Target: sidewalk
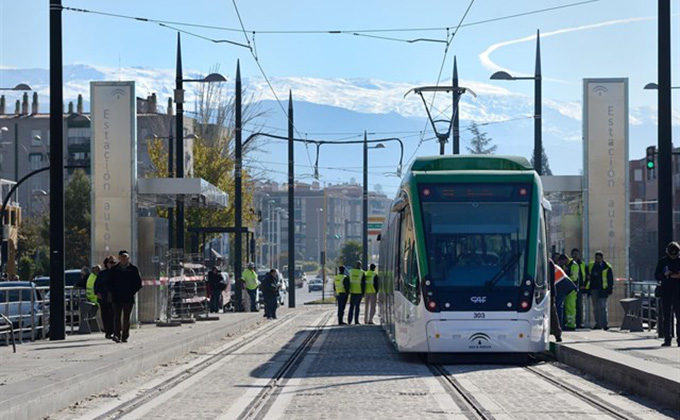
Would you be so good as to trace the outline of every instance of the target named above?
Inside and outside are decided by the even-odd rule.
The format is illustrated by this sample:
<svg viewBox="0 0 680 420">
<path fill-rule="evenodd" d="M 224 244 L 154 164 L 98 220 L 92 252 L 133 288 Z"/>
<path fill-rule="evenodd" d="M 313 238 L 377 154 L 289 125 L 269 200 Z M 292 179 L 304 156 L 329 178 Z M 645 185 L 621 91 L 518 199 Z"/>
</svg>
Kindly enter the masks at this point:
<svg viewBox="0 0 680 420">
<path fill-rule="evenodd" d="M 0 420 L 38 419 L 60 410 L 90 395 L 95 394 L 150 369 L 179 357 L 203 346 L 218 341 L 228 334 L 235 334 L 247 331 L 263 320 L 261 313 L 237 313 L 219 314 L 220 321 L 205 321 L 173 327 L 157 327 L 153 325 L 142 325 L 140 329 L 131 330 L 130 342 L 117 344 L 104 338 L 103 332 L 87 335 L 71 335 L 62 341 L 43 340 L 17 346 L 17 353 L 13 355 L 11 347 L 0 347 Z"/>
<path fill-rule="evenodd" d="M 662 340 L 656 338 L 656 332 L 632 332 L 610 329 L 609 331 L 595 330 L 579 330 L 575 332 L 563 332 L 563 343 L 555 343 L 556 353 L 558 361 L 581 370 L 586 373 L 622 388 L 630 392 L 656 401 L 676 410 L 680 410 L 680 351 L 675 338 L 672 347 L 661 347 Z"/>
</svg>

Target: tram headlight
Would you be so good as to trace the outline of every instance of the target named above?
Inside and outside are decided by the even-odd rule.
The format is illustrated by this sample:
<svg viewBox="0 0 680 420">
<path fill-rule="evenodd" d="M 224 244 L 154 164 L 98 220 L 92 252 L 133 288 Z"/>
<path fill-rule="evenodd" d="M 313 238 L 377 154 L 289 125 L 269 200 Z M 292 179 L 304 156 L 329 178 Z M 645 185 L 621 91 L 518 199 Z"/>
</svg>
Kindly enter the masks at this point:
<svg viewBox="0 0 680 420">
<path fill-rule="evenodd" d="M 520 305 L 521 309 L 525 310 L 529 308 L 529 304 L 530 305 L 528 301 L 521 301 Z"/>
<path fill-rule="evenodd" d="M 427 304 L 428 309 L 432 311 L 433 311 L 437 308 L 437 304 L 434 300 L 430 300 Z"/>
</svg>

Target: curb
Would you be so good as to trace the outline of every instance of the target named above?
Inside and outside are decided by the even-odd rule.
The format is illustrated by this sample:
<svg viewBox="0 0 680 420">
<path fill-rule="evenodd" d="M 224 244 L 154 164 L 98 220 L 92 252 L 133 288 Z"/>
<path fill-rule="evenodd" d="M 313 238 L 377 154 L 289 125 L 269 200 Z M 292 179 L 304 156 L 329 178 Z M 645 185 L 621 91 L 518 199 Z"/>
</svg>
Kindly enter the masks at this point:
<svg viewBox="0 0 680 420">
<path fill-rule="evenodd" d="M 652 400 L 675 410 L 680 410 L 680 385 L 679 378 L 674 378 L 668 372 L 663 370 L 663 366 L 643 360 L 591 345 L 584 345 L 574 348 L 568 344 L 558 343 L 555 347 L 555 354 L 558 361 L 565 364 L 578 369 L 603 381 L 617 386 L 629 392 Z"/>
<path fill-rule="evenodd" d="M 229 333 L 240 333 L 251 328 L 263 319 L 258 312 L 253 316 L 230 321 L 213 329 L 197 330 L 186 330 L 186 334 L 178 334 L 165 341 L 159 340 L 143 344 L 143 351 L 130 351 L 114 354 L 108 361 L 92 360 L 78 362 L 76 372 L 73 365 L 55 371 L 49 376 L 59 376 L 59 371 L 70 372 L 60 379 L 46 385 L 2 400 L 0 420 L 21 420 L 42 419 L 69 406 L 91 395 L 99 393 L 122 382 L 201 347 L 216 342 Z"/>
</svg>

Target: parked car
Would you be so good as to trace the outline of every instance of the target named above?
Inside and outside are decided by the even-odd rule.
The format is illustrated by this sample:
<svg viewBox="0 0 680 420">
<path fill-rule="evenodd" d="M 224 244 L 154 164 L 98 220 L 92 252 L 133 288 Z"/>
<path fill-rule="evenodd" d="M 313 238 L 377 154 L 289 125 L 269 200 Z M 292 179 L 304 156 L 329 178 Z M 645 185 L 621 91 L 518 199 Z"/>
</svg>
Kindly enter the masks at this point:
<svg viewBox="0 0 680 420">
<path fill-rule="evenodd" d="M 64 282 L 65 288 L 64 294 L 65 304 L 64 308 L 66 315 L 66 323 L 78 322 L 79 312 L 79 302 L 86 299 L 86 293 L 84 288 L 73 288 L 81 279 L 81 269 L 70 269 L 65 271 L 65 278 Z M 39 298 L 45 300 L 48 307 L 49 305 L 50 295 L 49 291 L 50 281 L 50 276 L 38 276 L 33 281 L 36 287 Z"/>
<path fill-rule="evenodd" d="M 15 333 L 15 338 L 20 339 L 37 339 L 48 334 L 49 329 L 48 326 L 49 315 L 47 311 L 47 306 L 40 300 L 34 283 L 30 282 L 2 282 L 0 285 L 0 313 L 8 317 L 12 323 Z M 4 319 L 0 318 L 0 323 L 5 323 Z M 46 331 L 42 331 L 44 325 Z"/>
<path fill-rule="evenodd" d="M 323 283 L 322 279 L 317 277 L 318 278 L 313 278 L 308 281 L 308 292 L 317 291 L 321 291 L 323 288 Z"/>
</svg>

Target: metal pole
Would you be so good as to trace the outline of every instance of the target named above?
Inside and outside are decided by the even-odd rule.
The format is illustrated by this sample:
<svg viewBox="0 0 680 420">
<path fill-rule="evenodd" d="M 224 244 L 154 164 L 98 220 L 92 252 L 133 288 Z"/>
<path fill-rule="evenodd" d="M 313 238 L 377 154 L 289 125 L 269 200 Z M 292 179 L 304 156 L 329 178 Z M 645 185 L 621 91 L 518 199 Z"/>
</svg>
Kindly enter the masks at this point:
<svg viewBox="0 0 680 420">
<path fill-rule="evenodd" d="M 274 268 L 274 260 L 272 248 L 273 242 L 272 218 L 272 210 L 271 201 L 268 204 L 269 212 L 268 210 L 269 215 L 268 220 L 268 241 L 267 245 L 268 251 L 269 269 Z"/>
<path fill-rule="evenodd" d="M 242 132 L 242 90 L 240 70 L 240 61 L 237 61 L 236 77 L 235 82 L 235 204 L 235 223 L 236 233 L 234 239 L 234 273 L 237 280 L 241 279 L 242 269 L 242 235 L 241 231 L 242 227 Z M 241 306 L 242 292 L 239 282 L 236 287 L 235 296 L 238 305 Z"/>
<path fill-rule="evenodd" d="M 170 118 L 170 126 L 169 128 L 170 134 L 168 138 L 168 177 L 170 178 L 174 177 L 174 161 L 173 163 L 174 155 L 174 139 L 172 133 L 172 115 Z M 174 247 L 175 239 L 173 231 L 174 210 L 171 206 L 168 209 L 168 249 L 172 249 Z"/>
<path fill-rule="evenodd" d="M 19 143 L 18 128 L 18 124 L 19 123 L 15 122 L 14 127 L 14 133 L 15 137 L 14 148 L 15 155 L 14 157 L 15 177 L 15 181 L 19 181 L 19 161 L 18 157 L 19 153 Z M 15 195 L 15 201 L 19 202 L 19 196 L 18 189 Z"/>
<path fill-rule="evenodd" d="M 175 98 L 176 106 L 176 140 L 177 144 L 176 151 L 176 178 L 184 178 L 184 143 L 183 108 L 184 99 L 183 80 L 181 53 L 181 46 L 180 35 L 178 32 L 177 40 L 176 82 Z M 177 248 L 182 251 L 184 250 L 184 203 L 182 199 L 178 199 L 176 203 L 177 210 L 176 215 L 176 226 Z"/>
<path fill-rule="evenodd" d="M 277 255 L 281 255 L 281 213 L 282 209 L 277 208 L 276 210 L 275 208 L 276 218 L 276 245 Z M 278 259 L 276 262 L 276 267 L 281 269 L 280 265 L 280 261 Z M 289 219 L 289 225 L 290 223 L 290 217 Z"/>
<path fill-rule="evenodd" d="M 368 154 L 367 131 L 364 132 L 363 157 L 363 183 L 362 206 L 362 236 L 363 240 L 362 245 L 362 262 L 365 270 L 368 268 Z M 444 143 L 441 141 L 442 153 L 443 154 Z"/>
<path fill-rule="evenodd" d="M 658 136 L 658 256 L 664 255 L 666 245 L 674 239 L 673 208 L 672 161 L 671 88 L 671 31 L 670 0 L 658 0 Z"/>
<path fill-rule="evenodd" d="M 540 50 L 540 31 L 537 29 L 536 57 L 535 78 L 535 100 L 534 123 L 534 134 L 535 138 L 534 151 L 534 166 L 538 175 L 543 175 L 542 160 L 543 151 L 542 142 L 542 88 L 541 73 Z"/>
<path fill-rule="evenodd" d="M 288 264 L 289 286 L 289 307 L 294 308 L 296 303 L 295 300 L 295 235 L 294 178 L 294 123 L 293 125 L 294 117 L 293 108 L 292 91 L 289 91 L 288 124 L 288 211 L 289 215 L 288 224 Z"/>
<path fill-rule="evenodd" d="M 453 90 L 453 105 L 454 109 L 453 130 L 453 154 L 456 155 L 460 154 L 460 144 L 459 121 L 459 83 L 457 67 L 457 60 L 455 55 L 454 57 L 454 62 L 452 82 Z"/>
<path fill-rule="evenodd" d="M 63 173 L 63 71 L 62 48 L 62 7 L 61 0 L 50 0 L 50 130 L 51 134 L 50 151 L 51 160 L 55 164 L 50 166 L 50 340 L 65 340 L 64 285 L 64 186 Z"/>
</svg>

